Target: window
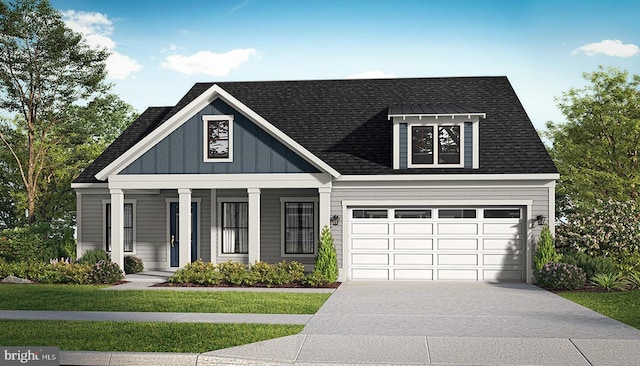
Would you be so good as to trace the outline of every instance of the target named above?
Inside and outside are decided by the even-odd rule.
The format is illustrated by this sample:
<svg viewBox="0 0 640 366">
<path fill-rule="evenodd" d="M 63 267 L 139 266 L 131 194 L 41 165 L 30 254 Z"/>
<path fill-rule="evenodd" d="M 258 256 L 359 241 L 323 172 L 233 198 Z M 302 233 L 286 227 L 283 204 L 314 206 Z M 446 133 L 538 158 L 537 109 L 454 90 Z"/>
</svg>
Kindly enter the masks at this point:
<svg viewBox="0 0 640 366">
<path fill-rule="evenodd" d="M 124 203 L 124 244 L 123 242 L 124 252 L 134 252 L 134 207 L 133 203 Z M 110 253 L 111 249 L 112 240 L 111 233 L 111 203 L 105 203 L 105 250 Z"/>
<path fill-rule="evenodd" d="M 520 218 L 520 209 L 485 209 L 483 214 L 484 218 L 495 219 L 511 219 Z"/>
<path fill-rule="evenodd" d="M 233 116 L 213 115 L 215 116 L 203 116 L 204 126 L 204 143 L 205 145 L 204 162 L 228 162 L 232 161 L 233 124 Z"/>
<path fill-rule="evenodd" d="M 476 218 L 476 209 L 440 209 L 438 213 L 438 218 L 449 219 L 459 219 Z"/>
<path fill-rule="evenodd" d="M 449 166 L 461 164 L 461 149 L 462 145 L 460 125 L 441 125 L 437 126 L 431 125 L 426 126 L 411 126 L 411 165 L 422 165 L 437 166 L 442 165 Z"/>
<path fill-rule="evenodd" d="M 284 214 L 284 254 L 313 255 L 314 253 L 316 239 L 315 220 L 316 222 L 315 206 L 315 202 L 283 202 Z"/>
<path fill-rule="evenodd" d="M 383 219 L 388 217 L 388 212 L 387 210 L 375 209 L 354 209 L 352 212 L 352 217 L 354 218 L 377 219 L 383 218 Z"/>
<path fill-rule="evenodd" d="M 248 254 L 248 202 L 222 202 L 222 254 Z"/>
<path fill-rule="evenodd" d="M 417 219 L 415 218 L 426 219 L 431 218 L 431 210 L 427 209 L 396 209 L 394 214 L 396 219 Z"/>
</svg>

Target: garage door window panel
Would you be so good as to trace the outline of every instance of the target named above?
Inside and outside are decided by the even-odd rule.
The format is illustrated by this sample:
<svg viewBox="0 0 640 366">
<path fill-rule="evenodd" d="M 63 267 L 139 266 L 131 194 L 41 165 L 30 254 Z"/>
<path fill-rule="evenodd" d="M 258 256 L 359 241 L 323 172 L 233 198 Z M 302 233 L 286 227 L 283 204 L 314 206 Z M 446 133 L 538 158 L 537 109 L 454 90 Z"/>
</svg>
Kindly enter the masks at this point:
<svg viewBox="0 0 640 366">
<path fill-rule="evenodd" d="M 437 216 L 441 219 L 475 219 L 477 213 L 475 209 L 440 209 Z"/>
</svg>

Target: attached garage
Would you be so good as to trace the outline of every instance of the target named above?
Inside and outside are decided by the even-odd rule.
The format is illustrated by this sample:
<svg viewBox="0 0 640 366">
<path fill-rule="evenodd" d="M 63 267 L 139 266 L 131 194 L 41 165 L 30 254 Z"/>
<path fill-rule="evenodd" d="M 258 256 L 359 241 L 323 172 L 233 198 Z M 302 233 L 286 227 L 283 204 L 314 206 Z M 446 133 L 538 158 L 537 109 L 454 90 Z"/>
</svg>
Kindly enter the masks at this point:
<svg viewBox="0 0 640 366">
<path fill-rule="evenodd" d="M 526 281 L 526 244 L 525 207 L 407 207 L 349 207 L 347 227 L 347 262 L 349 280 L 407 280 L 512 281 Z"/>
</svg>

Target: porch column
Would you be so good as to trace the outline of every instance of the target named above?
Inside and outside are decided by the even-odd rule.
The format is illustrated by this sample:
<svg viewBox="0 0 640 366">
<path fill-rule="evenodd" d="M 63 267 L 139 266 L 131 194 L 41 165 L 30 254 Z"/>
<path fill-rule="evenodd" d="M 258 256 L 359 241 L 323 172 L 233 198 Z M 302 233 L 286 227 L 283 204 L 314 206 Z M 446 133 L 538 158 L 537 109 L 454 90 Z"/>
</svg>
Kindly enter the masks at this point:
<svg viewBox="0 0 640 366">
<path fill-rule="evenodd" d="M 178 223 L 179 227 L 179 267 L 183 267 L 191 261 L 191 231 L 192 227 L 191 216 L 191 189 L 178 189 L 179 199 L 179 219 Z"/>
<path fill-rule="evenodd" d="M 330 207 L 331 187 L 324 187 L 318 188 L 319 198 L 319 219 L 320 231 L 326 226 L 330 228 Z"/>
<path fill-rule="evenodd" d="M 111 201 L 110 200 L 111 208 L 111 260 L 120 266 L 120 267 L 124 272 L 124 192 L 120 189 L 110 189 Z"/>
<path fill-rule="evenodd" d="M 248 198 L 248 223 L 249 227 L 248 236 L 248 260 L 250 265 L 251 265 L 260 260 L 260 207 L 261 209 L 260 196 L 261 192 L 260 188 L 247 188 Z"/>
</svg>

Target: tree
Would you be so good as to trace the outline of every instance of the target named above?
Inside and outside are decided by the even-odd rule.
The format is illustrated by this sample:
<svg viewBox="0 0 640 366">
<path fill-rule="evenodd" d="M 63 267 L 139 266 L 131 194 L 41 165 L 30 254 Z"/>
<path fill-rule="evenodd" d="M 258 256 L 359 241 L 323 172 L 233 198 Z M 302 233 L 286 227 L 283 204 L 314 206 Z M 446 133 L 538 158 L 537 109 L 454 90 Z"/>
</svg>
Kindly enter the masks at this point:
<svg viewBox="0 0 640 366">
<path fill-rule="evenodd" d="M 108 53 L 105 49 L 100 50 L 89 47 L 79 34 L 66 27 L 59 12 L 51 6 L 47 0 L 17 0 L 13 2 L 0 1 L 0 108 L 18 115 L 13 124 L 4 124 L 0 130 L 0 138 L 14 160 L 23 186 L 28 222 L 36 221 L 36 209 L 43 187 L 44 173 L 50 169 L 49 163 L 55 161 L 56 149 L 65 144 L 66 134 L 76 129 L 78 118 L 70 118 L 75 104 L 90 101 L 107 90 L 105 64 Z M 16 136 L 8 136 L 8 131 L 24 137 L 23 146 L 16 145 Z"/>
<path fill-rule="evenodd" d="M 548 123 L 546 137 L 553 143 L 550 153 L 560 173 L 557 191 L 560 212 L 572 206 L 572 202 L 589 202 L 594 203 L 599 199 L 611 199 L 618 201 L 636 200 L 639 194 L 640 180 L 640 75 L 629 76 L 628 72 L 613 68 L 600 67 L 597 71 L 583 74 L 589 84 L 583 88 L 570 90 L 557 100 L 560 109 L 566 118 L 566 123 Z"/>
</svg>

